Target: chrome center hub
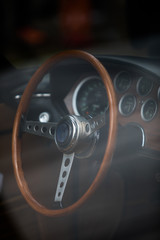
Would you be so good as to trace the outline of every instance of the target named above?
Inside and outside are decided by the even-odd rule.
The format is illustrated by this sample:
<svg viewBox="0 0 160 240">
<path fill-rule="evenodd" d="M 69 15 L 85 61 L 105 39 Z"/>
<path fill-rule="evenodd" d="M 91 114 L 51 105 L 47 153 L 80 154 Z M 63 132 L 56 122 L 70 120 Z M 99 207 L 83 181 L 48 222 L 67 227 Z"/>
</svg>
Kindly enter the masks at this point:
<svg viewBox="0 0 160 240">
<path fill-rule="evenodd" d="M 78 152 L 82 150 L 83 146 L 86 146 L 87 142 L 89 141 L 90 137 L 91 130 L 90 125 L 86 119 L 82 117 L 79 116 L 69 115 L 60 121 L 56 128 L 55 135 L 55 142 L 59 150 L 64 153 Z"/>
</svg>

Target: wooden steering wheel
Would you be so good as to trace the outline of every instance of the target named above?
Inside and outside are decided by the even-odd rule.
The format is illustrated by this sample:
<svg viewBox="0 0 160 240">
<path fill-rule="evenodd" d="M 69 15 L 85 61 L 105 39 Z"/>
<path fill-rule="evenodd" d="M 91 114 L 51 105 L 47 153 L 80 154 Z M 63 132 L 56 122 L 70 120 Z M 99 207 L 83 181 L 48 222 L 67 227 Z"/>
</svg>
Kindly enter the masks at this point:
<svg viewBox="0 0 160 240">
<path fill-rule="evenodd" d="M 56 55 L 48 60 L 38 69 L 29 82 L 21 98 L 14 121 L 12 141 L 12 155 L 14 172 L 18 186 L 22 194 L 28 203 L 33 209 L 42 214 L 55 217 L 64 215 L 73 211 L 79 207 L 88 199 L 98 186 L 105 175 L 110 163 L 114 149 L 117 130 L 117 107 L 114 89 L 112 82 L 108 73 L 102 64 L 92 55 L 86 52 L 77 50 L 75 51 L 66 51 Z M 32 194 L 25 179 L 22 167 L 21 154 L 21 142 L 20 129 L 22 129 L 22 118 L 27 111 L 32 95 L 38 84 L 49 69 L 51 69 L 57 62 L 70 57 L 76 57 L 87 61 L 96 69 L 103 81 L 107 92 L 109 104 L 109 129 L 108 140 L 104 156 L 98 172 L 91 185 L 81 198 L 71 205 L 65 208 L 59 209 L 49 209 L 39 203 Z M 57 188 L 57 201 L 61 200 L 62 198 L 66 183 L 74 157 L 74 153 L 76 148 L 79 143 L 78 139 L 85 140 L 95 131 L 103 126 L 104 126 L 104 116 L 101 116 L 91 119 L 91 122 L 83 118 L 74 116 L 68 116 L 58 124 L 49 123 L 43 124 L 39 122 L 29 121 L 27 122 L 24 118 L 23 127 L 24 132 L 29 132 L 29 133 L 47 137 L 55 141 L 59 150 L 63 152 L 63 161 L 59 181 Z M 81 131 L 81 136 L 75 135 L 71 133 L 73 128 L 80 127 L 79 123 L 80 121 L 83 129 L 77 131 L 77 132 Z M 71 163 L 68 166 L 64 171 L 66 159 Z"/>
</svg>

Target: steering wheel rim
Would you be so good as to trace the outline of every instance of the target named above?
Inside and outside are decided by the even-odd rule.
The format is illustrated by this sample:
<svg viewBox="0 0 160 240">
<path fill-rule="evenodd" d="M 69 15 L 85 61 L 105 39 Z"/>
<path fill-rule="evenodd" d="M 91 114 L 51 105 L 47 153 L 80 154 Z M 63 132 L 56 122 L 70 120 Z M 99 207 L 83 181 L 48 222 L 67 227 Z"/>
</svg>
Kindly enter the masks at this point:
<svg viewBox="0 0 160 240">
<path fill-rule="evenodd" d="M 52 57 L 43 64 L 35 73 L 29 82 L 22 96 L 17 110 L 13 127 L 12 144 L 12 160 L 13 164 L 14 172 L 18 186 L 23 196 L 28 203 L 33 209 L 42 214 L 48 216 L 56 217 L 65 215 L 72 212 L 79 207 L 88 199 L 98 186 L 102 180 L 106 173 L 112 158 L 113 153 L 116 139 L 117 127 L 117 109 L 116 98 L 112 81 L 107 71 L 97 58 L 90 54 L 86 52 L 77 50 L 71 51 L 65 51 Z M 103 81 L 108 95 L 109 107 L 110 114 L 109 115 L 109 128 L 108 141 L 103 159 L 101 165 L 97 174 L 91 185 L 81 198 L 71 205 L 65 208 L 61 209 L 49 209 L 39 203 L 34 197 L 31 192 L 25 179 L 22 167 L 21 154 L 21 138 L 19 134 L 20 130 L 20 125 L 22 116 L 26 113 L 32 94 L 36 88 L 38 84 L 42 79 L 46 72 L 56 63 L 60 61 L 71 57 L 77 57 L 85 60 L 91 64 L 97 71 L 101 77 Z"/>
</svg>

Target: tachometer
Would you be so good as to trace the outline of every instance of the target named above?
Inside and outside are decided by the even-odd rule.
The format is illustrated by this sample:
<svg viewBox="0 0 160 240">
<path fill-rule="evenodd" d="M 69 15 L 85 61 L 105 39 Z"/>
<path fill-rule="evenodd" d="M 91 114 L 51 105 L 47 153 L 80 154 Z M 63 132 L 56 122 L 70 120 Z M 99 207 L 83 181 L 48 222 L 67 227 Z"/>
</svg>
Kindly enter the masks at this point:
<svg viewBox="0 0 160 240">
<path fill-rule="evenodd" d="M 73 98 L 73 109 L 75 113 L 75 114 L 85 116 L 95 116 L 95 115 L 103 113 L 108 107 L 108 100 L 106 91 L 103 83 L 98 76 L 91 76 L 86 78 L 77 86 L 77 87 L 74 93 Z"/>
</svg>

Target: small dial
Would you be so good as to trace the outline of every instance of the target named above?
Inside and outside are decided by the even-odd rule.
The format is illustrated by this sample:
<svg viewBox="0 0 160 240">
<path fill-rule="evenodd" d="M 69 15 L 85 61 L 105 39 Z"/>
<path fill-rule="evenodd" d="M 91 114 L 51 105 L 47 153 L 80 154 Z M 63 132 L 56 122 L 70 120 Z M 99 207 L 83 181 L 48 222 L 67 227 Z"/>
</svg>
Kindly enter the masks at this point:
<svg viewBox="0 0 160 240">
<path fill-rule="evenodd" d="M 153 86 L 153 81 L 150 79 L 145 77 L 141 77 L 137 83 L 137 91 L 140 96 L 144 96 L 148 95 L 151 91 Z"/>
<path fill-rule="evenodd" d="M 128 90 L 131 85 L 131 79 L 129 73 L 125 71 L 118 73 L 115 78 L 114 83 L 115 88 L 117 92 L 122 93 Z"/>
<path fill-rule="evenodd" d="M 147 99 L 149 100 L 146 100 L 142 106 L 141 111 L 141 116 L 144 121 L 151 121 L 154 117 L 157 111 L 157 105 L 156 101 L 152 99 Z"/>
<path fill-rule="evenodd" d="M 135 96 L 130 94 L 125 94 L 127 95 L 124 95 L 121 99 L 119 103 L 119 110 L 122 115 L 127 116 L 131 115 L 135 109 L 136 105 L 136 98 Z"/>
</svg>

